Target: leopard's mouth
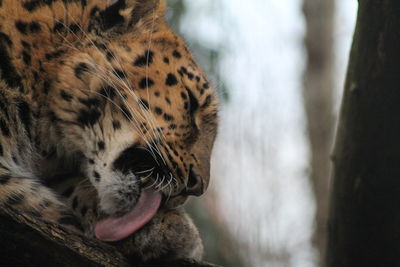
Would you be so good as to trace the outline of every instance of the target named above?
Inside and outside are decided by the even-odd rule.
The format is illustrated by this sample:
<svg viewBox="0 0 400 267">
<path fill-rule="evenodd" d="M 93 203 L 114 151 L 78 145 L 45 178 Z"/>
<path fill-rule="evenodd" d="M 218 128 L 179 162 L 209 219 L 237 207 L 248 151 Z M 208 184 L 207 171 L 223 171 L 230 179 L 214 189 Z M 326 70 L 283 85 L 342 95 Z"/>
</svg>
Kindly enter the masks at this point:
<svg viewBox="0 0 400 267">
<path fill-rule="evenodd" d="M 120 217 L 109 217 L 99 221 L 95 227 L 95 234 L 98 239 L 103 241 L 112 242 L 118 241 L 124 239 L 132 234 L 138 230 L 152 219 L 157 212 L 161 204 L 163 198 L 161 193 L 151 188 L 143 190 L 141 194 L 137 203 L 130 212 Z"/>
<path fill-rule="evenodd" d="M 163 193 L 155 188 L 151 187 L 148 187 L 142 191 L 138 200 L 134 207 L 127 213 L 121 216 L 115 217 L 112 216 L 104 217 L 95 225 L 95 236 L 100 240 L 108 242 L 114 242 L 122 240 L 136 232 L 146 224 L 153 218 L 160 208 L 169 209 L 174 209 L 184 204 L 188 197 L 184 195 L 171 196 L 167 196 Z"/>
</svg>

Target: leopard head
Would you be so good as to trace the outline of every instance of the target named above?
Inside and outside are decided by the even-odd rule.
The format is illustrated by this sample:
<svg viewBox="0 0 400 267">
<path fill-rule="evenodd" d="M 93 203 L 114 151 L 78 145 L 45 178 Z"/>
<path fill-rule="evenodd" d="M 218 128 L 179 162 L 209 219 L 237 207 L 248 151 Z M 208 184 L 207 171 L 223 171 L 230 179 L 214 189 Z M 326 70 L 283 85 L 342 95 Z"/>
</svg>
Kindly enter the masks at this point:
<svg viewBox="0 0 400 267">
<path fill-rule="evenodd" d="M 63 55 L 56 60 L 46 63 L 44 67 L 52 76 L 50 90 L 45 98 L 49 123 L 45 125 L 51 134 L 50 138 L 66 151 L 79 151 L 87 161 L 82 164 L 84 171 L 97 191 L 100 202 L 100 208 L 106 215 L 117 217 L 129 213 L 141 201 L 141 197 L 146 190 L 161 192 L 163 206 L 173 208 L 183 203 L 189 195 L 202 195 L 208 186 L 210 174 L 210 157 L 217 128 L 217 99 L 216 94 L 182 39 L 166 26 L 164 19 L 165 6 L 162 0 L 120 0 L 112 4 L 99 0 L 89 2 L 81 18 L 73 15 L 78 29 L 72 33 L 60 26 L 60 42 L 64 44 Z"/>
</svg>

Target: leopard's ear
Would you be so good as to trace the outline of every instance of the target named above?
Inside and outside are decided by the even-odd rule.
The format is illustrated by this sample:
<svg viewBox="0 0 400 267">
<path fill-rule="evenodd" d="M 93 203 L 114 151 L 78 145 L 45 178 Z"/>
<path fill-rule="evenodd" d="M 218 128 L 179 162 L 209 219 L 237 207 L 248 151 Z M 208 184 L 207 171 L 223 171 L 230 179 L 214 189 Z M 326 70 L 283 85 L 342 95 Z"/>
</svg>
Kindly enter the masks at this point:
<svg viewBox="0 0 400 267">
<path fill-rule="evenodd" d="M 165 12 L 165 0 L 119 0 L 103 10 L 98 12 L 98 14 L 92 14 L 94 18 L 97 33 L 104 33 L 111 32 L 116 33 L 121 32 L 125 32 L 136 27 L 145 28 L 150 26 L 154 27 L 154 24 L 163 21 Z"/>
</svg>

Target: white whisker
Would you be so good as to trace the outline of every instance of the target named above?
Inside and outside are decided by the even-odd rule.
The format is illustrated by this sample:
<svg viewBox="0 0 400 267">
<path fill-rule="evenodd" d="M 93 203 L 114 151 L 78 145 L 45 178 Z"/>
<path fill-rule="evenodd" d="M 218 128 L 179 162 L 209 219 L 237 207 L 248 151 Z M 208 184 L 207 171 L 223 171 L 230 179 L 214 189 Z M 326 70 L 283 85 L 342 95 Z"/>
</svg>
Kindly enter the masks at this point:
<svg viewBox="0 0 400 267">
<path fill-rule="evenodd" d="M 141 174 L 153 171 L 155 168 L 155 167 L 142 171 L 136 172 L 136 174 Z"/>
</svg>

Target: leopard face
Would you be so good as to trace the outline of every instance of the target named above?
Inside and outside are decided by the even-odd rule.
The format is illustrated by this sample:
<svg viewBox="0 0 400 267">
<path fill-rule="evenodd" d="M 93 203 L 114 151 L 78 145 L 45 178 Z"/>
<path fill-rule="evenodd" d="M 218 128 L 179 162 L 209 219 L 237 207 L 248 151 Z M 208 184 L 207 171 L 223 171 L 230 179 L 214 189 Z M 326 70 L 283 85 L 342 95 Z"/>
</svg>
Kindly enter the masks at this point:
<svg viewBox="0 0 400 267">
<path fill-rule="evenodd" d="M 38 71 L 26 74 L 40 77 L 34 97 L 42 104 L 40 130 L 52 144 L 56 144 L 59 153 L 81 153 L 84 159 L 81 168 L 97 191 L 101 209 L 106 215 L 119 216 L 129 212 L 137 203 L 143 191 L 149 188 L 162 192 L 164 205 L 171 208 L 182 204 L 189 195 L 202 195 L 209 183 L 210 156 L 217 129 L 217 98 L 207 79 L 194 60 L 185 43 L 166 26 L 163 20 L 164 4 L 159 1 L 118 1 L 111 5 L 105 1 L 88 1 L 84 12 L 78 16 L 70 9 L 70 21 L 74 21 L 75 29 L 63 22 L 52 22 L 51 30 L 58 26 L 59 45 L 43 54 L 51 59 L 32 62 L 44 69 L 45 77 Z"/>
</svg>

